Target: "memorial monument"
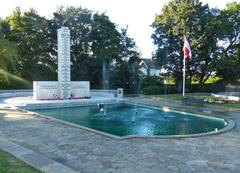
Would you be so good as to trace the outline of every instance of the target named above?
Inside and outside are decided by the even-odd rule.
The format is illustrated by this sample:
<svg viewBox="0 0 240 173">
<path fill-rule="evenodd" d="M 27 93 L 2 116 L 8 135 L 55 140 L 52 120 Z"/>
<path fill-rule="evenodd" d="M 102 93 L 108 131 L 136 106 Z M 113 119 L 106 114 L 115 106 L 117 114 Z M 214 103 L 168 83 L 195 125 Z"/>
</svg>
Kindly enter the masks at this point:
<svg viewBox="0 0 240 173">
<path fill-rule="evenodd" d="M 70 97 L 70 80 L 71 82 L 70 75 L 70 30 L 66 27 L 62 27 L 57 31 L 58 43 L 58 78 L 60 94 L 60 97 L 65 99 Z"/>
<path fill-rule="evenodd" d="M 57 31 L 58 41 L 58 81 L 34 81 L 33 84 L 33 95 L 34 99 L 40 100 L 51 99 L 73 99 L 86 98 L 90 98 L 90 86 L 89 81 L 71 81 L 70 60 L 70 31 L 67 26 L 63 26 Z M 66 22 L 66 20 L 62 23 Z"/>
</svg>

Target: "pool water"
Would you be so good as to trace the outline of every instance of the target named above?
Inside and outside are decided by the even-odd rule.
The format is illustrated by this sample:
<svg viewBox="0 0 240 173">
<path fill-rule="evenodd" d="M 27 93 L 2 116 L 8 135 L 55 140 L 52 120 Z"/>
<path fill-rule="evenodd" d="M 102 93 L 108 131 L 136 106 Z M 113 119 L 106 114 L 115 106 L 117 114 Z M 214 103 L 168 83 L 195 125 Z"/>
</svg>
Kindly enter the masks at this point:
<svg viewBox="0 0 240 173">
<path fill-rule="evenodd" d="M 78 107 L 60 108 L 38 109 L 33 111 L 41 114 L 59 119 L 93 129 L 104 132 L 119 136 L 137 135 L 142 136 L 169 135 L 180 135 L 195 134 L 213 131 L 217 128 L 218 129 L 222 129 L 225 125 L 224 119 L 204 116 L 182 112 L 173 111 L 165 110 L 158 108 L 139 105 L 135 105 L 129 104 L 123 103 L 125 104 L 109 105 L 105 105 L 106 109 L 99 109 L 97 105 L 93 106 Z"/>
</svg>

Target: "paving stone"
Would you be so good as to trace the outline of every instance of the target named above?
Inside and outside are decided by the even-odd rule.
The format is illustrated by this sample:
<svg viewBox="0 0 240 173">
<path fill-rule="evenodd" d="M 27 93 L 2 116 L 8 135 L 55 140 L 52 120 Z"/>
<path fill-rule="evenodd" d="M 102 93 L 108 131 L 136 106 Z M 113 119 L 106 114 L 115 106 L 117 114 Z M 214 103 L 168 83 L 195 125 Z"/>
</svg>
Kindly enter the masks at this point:
<svg viewBox="0 0 240 173">
<path fill-rule="evenodd" d="M 80 171 L 75 171 L 57 163 L 52 163 L 54 164 L 51 164 L 41 168 L 42 171 L 49 173 L 80 173 Z"/>
<path fill-rule="evenodd" d="M 0 137 L 0 148 L 1 148 L 6 151 L 13 154 L 18 157 L 19 156 L 32 153 L 32 151 L 27 149 L 15 144 Z"/>
<path fill-rule="evenodd" d="M 31 154 L 27 154 L 20 156 L 20 160 L 21 159 L 27 163 L 29 163 L 33 166 L 39 169 L 42 169 L 40 168 L 45 167 L 49 165 L 54 163 L 53 161 L 37 153 L 29 153 Z"/>
<path fill-rule="evenodd" d="M 239 113 L 233 113 L 223 112 L 225 117 L 230 117 L 234 119 L 236 126 L 233 130 L 221 134 L 194 138 L 174 139 L 136 139 L 118 140 L 107 137 L 51 120 L 34 116 L 29 114 L 21 114 L 16 111 L 14 116 L 6 118 L 3 113 L 0 113 L 0 135 L 10 139 L 13 142 L 29 149 L 29 151 L 16 147 L 9 147 L 10 152 L 10 148 L 21 156 L 24 156 L 23 160 L 32 161 L 35 166 L 43 168 L 46 171 L 60 172 L 65 170 L 60 168 L 50 160 L 54 160 L 73 169 L 77 172 L 86 173 L 157 173 L 161 172 L 166 173 L 196 173 L 194 172 L 203 173 L 209 172 L 214 173 L 236 173 L 240 172 L 240 118 Z M 39 157 L 30 152 L 32 150 L 50 159 L 48 161 L 35 158 Z M 0 137 L 0 147 L 8 146 L 2 142 Z M 154 103 L 150 100 L 146 100 L 150 104 Z M 203 108 L 204 110 L 211 111 L 209 108 Z"/>
</svg>

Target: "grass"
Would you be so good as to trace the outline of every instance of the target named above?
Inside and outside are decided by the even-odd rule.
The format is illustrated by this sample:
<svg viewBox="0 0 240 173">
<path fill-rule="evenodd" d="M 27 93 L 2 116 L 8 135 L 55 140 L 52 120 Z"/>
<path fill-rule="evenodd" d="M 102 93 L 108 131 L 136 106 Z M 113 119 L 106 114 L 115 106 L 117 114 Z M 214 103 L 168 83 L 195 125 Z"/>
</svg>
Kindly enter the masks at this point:
<svg viewBox="0 0 240 173">
<path fill-rule="evenodd" d="M 224 108 L 229 109 L 233 109 L 240 110 L 240 102 L 236 102 L 238 103 L 224 104 L 210 104 L 216 107 Z"/>
<path fill-rule="evenodd" d="M 218 108 L 231 109 L 235 109 L 240 110 L 240 102 L 237 102 L 235 103 L 218 104 L 214 103 L 205 103 L 209 106 L 218 107 Z M 182 98 L 182 94 L 169 94 L 165 95 L 153 95 L 150 97 L 157 99 L 170 100 L 181 101 Z M 211 93 L 186 93 L 186 96 L 190 96 L 201 97 L 208 98 L 213 97 L 209 94 Z"/>
<path fill-rule="evenodd" d="M 41 172 L 28 165 L 22 161 L 5 152 L 1 150 L 0 151 L 0 173 L 39 173 Z"/>
</svg>

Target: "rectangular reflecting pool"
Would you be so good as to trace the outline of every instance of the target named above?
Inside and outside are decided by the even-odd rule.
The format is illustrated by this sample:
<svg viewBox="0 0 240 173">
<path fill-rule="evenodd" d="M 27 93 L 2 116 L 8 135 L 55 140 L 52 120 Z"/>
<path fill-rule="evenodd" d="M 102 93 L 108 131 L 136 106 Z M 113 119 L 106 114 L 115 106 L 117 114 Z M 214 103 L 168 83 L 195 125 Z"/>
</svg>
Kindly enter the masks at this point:
<svg viewBox="0 0 240 173">
<path fill-rule="evenodd" d="M 208 132 L 224 128 L 226 125 L 224 119 L 193 114 L 182 112 L 164 110 L 160 108 L 151 107 L 147 106 L 122 103 L 123 104 L 102 105 L 99 107 L 98 105 L 90 106 L 75 107 L 63 108 L 58 108 L 40 109 L 30 110 L 40 114 L 73 123 L 82 126 L 96 130 L 119 136 L 127 136 L 131 135 L 146 136 L 175 135 L 181 135 L 196 134 Z"/>
</svg>

